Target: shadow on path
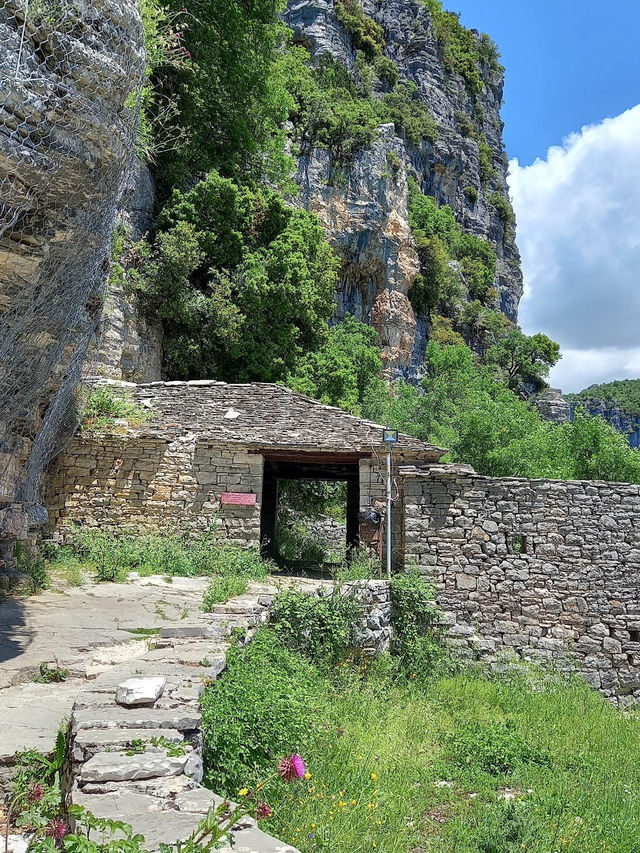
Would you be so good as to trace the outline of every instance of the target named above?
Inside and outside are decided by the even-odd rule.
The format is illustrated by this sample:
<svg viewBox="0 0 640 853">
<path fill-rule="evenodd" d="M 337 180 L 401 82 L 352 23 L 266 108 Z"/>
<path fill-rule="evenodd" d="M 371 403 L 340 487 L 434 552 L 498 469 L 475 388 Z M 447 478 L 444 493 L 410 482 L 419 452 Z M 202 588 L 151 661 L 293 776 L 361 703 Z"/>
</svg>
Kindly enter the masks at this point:
<svg viewBox="0 0 640 853">
<path fill-rule="evenodd" d="M 27 629 L 24 612 L 24 606 L 20 600 L 9 596 L 0 602 L 0 664 L 13 659 L 24 653 L 31 641 L 33 634 L 31 630 Z"/>
</svg>

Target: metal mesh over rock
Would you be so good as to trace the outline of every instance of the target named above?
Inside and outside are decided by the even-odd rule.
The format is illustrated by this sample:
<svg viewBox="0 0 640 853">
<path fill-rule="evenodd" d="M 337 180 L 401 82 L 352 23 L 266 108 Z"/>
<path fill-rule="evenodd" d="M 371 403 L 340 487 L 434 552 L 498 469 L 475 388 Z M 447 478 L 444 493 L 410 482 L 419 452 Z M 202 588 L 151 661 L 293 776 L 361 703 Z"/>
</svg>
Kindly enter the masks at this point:
<svg viewBox="0 0 640 853">
<path fill-rule="evenodd" d="M 0 571 L 12 548 L 13 541 L 47 518 L 39 499 L 40 476 L 53 455 L 62 448 L 76 425 L 74 394 L 99 323 L 107 277 L 109 248 L 119 198 L 133 164 L 140 95 L 144 74 L 144 42 L 138 0 L 0 0 L 0 347 Z"/>
</svg>

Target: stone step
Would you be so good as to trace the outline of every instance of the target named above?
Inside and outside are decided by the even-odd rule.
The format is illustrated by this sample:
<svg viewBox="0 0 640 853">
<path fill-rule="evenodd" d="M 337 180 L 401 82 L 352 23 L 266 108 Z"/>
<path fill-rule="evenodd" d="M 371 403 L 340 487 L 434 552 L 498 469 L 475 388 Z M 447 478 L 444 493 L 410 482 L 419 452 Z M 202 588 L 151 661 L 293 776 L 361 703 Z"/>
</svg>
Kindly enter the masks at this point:
<svg viewBox="0 0 640 853">
<path fill-rule="evenodd" d="M 97 753 L 82 766 L 79 778 L 80 787 L 89 782 L 96 783 L 129 781 L 179 775 L 184 771 L 191 749 L 183 755 L 176 756 L 168 755 L 164 749 L 151 747 L 144 752 L 131 755 L 121 751 Z"/>
<path fill-rule="evenodd" d="M 159 631 L 159 637 L 164 638 L 174 638 L 183 639 L 187 638 L 202 639 L 218 639 L 220 640 L 229 635 L 230 630 L 221 625 L 179 625 L 161 627 Z"/>
<path fill-rule="evenodd" d="M 114 729 L 118 728 L 137 729 L 172 729 L 180 731 L 194 730 L 199 727 L 201 720 L 201 714 L 197 707 L 184 706 L 174 709 L 138 708 L 127 709 L 115 705 L 111 707 L 104 707 L 81 709 L 74 711 L 72 721 L 72 733 L 88 729 Z"/>
<path fill-rule="evenodd" d="M 161 737 L 170 742 L 182 742 L 183 734 L 176 730 L 168 729 L 105 729 L 88 729 L 78 731 L 73 739 L 72 756 L 76 761 L 82 761 L 88 759 L 97 752 L 101 752 L 108 748 L 119 747 L 140 739 L 150 742 L 154 738 Z"/>
</svg>

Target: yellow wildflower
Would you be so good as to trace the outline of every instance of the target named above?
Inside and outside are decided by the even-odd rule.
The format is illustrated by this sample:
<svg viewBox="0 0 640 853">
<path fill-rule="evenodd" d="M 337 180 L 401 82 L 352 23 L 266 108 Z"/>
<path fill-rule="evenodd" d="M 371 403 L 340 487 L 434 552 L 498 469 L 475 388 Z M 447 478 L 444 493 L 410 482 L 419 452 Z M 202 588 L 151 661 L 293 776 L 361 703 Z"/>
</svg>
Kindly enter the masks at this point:
<svg viewBox="0 0 640 853">
<path fill-rule="evenodd" d="M 378 778 L 377 774 L 373 772 L 370 775 L 371 780 L 376 781 Z"/>
<path fill-rule="evenodd" d="M 244 797 L 249 793 L 248 789 L 246 788 L 241 788 L 238 793 L 239 796 Z"/>
</svg>

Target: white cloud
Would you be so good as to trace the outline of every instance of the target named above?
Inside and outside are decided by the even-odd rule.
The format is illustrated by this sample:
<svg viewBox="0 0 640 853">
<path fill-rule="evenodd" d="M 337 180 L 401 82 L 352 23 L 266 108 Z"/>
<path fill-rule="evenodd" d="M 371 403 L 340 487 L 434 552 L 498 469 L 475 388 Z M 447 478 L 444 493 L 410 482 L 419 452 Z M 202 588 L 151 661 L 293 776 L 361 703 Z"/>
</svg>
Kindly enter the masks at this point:
<svg viewBox="0 0 640 853">
<path fill-rule="evenodd" d="M 520 322 L 526 332 L 542 331 L 560 343 L 565 356 L 552 374 L 552 382 L 567 391 L 579 390 L 590 383 L 640 375 L 640 104 L 622 114 L 567 137 L 562 146 L 548 149 L 546 160 L 536 160 L 531 166 L 521 167 L 517 160 L 511 161 L 509 184 L 518 221 L 518 242 L 522 255 L 526 290 L 520 307 Z"/>
</svg>

